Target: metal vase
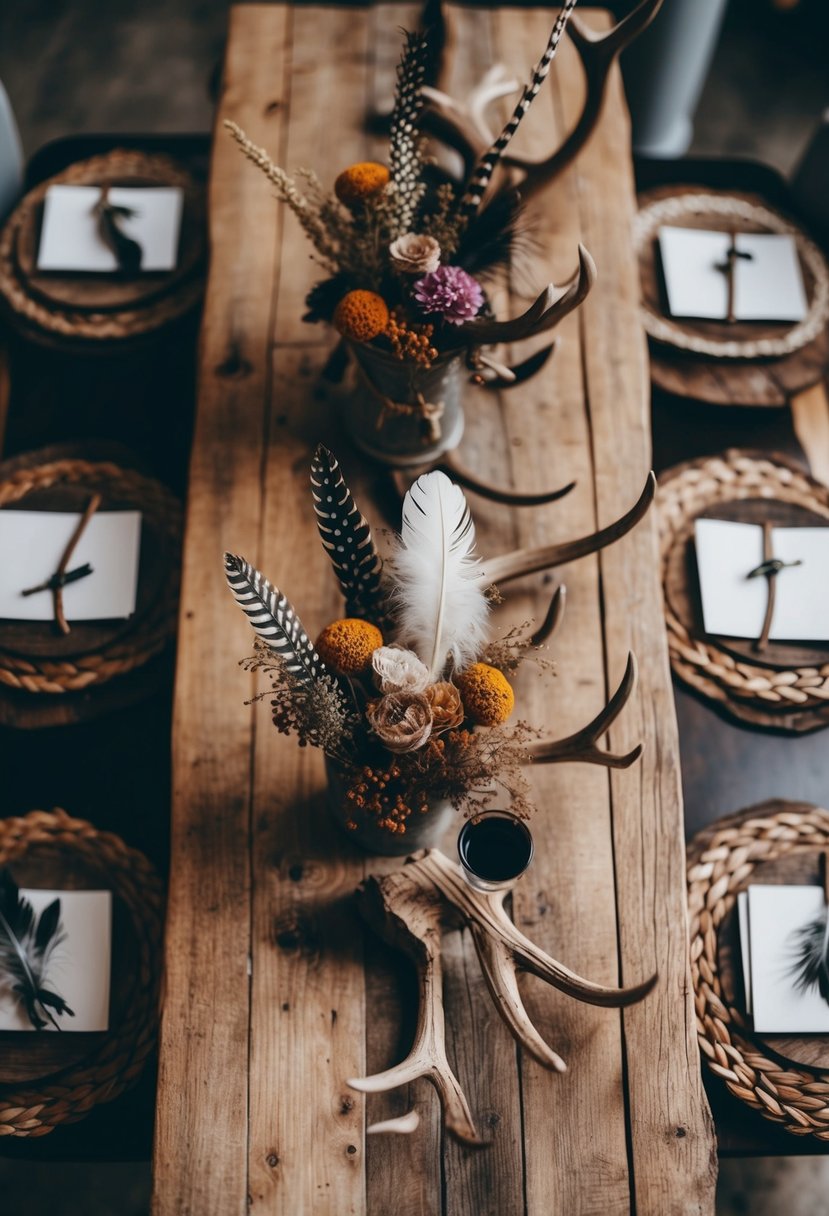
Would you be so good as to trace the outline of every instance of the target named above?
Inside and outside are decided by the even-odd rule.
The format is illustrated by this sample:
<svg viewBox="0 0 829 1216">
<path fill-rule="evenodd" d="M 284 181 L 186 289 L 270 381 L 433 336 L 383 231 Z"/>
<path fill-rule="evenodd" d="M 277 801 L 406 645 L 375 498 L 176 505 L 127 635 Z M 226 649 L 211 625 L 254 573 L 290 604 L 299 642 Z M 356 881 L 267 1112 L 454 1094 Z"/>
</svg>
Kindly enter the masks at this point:
<svg viewBox="0 0 829 1216">
<path fill-rule="evenodd" d="M 386 856 L 405 856 L 423 848 L 438 847 L 454 819 L 458 819 L 458 813 L 447 800 L 434 800 L 428 812 L 412 814 L 407 820 L 405 834 L 395 834 L 379 826 L 373 816 L 347 805 L 341 772 L 337 765 L 326 756 L 326 770 L 328 781 L 327 793 L 329 809 L 335 821 L 349 839 L 366 852 Z M 348 822 L 356 823 L 356 829 L 347 827 Z"/>
<path fill-rule="evenodd" d="M 394 355 L 366 344 L 349 343 L 356 370 L 356 384 L 346 403 L 346 425 L 353 442 L 371 457 L 396 467 L 428 463 L 459 444 L 463 431 L 462 391 L 465 375 L 462 350 L 445 352 L 428 368 L 397 359 Z"/>
</svg>

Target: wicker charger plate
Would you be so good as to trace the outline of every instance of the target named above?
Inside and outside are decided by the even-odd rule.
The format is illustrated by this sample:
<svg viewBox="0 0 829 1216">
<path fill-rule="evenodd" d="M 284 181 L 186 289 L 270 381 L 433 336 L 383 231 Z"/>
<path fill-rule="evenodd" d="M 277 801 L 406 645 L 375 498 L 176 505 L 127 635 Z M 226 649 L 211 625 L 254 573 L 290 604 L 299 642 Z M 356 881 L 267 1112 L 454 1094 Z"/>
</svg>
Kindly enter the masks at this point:
<svg viewBox="0 0 829 1216">
<path fill-rule="evenodd" d="M 708 1067 L 723 1080 L 731 1093 L 759 1113 L 798 1136 L 813 1135 L 823 1141 L 829 1140 L 829 1070 L 792 1065 L 790 1059 L 780 1058 L 749 1029 L 741 1006 L 725 989 L 722 980 L 722 934 L 740 891 L 756 880 L 763 881 L 762 864 L 829 848 L 829 811 L 806 804 L 771 801 L 720 821 L 696 835 L 688 845 L 688 886 L 690 953 L 699 1046 Z"/>
<path fill-rule="evenodd" d="M 687 184 L 658 187 L 641 194 L 636 234 L 643 299 L 643 321 L 650 336 L 652 381 L 662 391 L 714 405 L 781 408 L 787 405 L 791 397 L 820 381 L 829 365 L 829 268 L 821 251 L 797 225 L 770 208 L 762 197 L 748 193 L 715 191 Z M 724 230 L 791 232 L 797 241 L 810 307 L 806 320 L 794 326 L 790 323 L 723 322 L 673 318 L 668 314 L 656 239 L 661 224 Z"/>
<path fill-rule="evenodd" d="M 159 538 L 163 549 L 151 566 L 152 579 L 147 579 L 148 593 L 139 595 L 138 611 L 127 627 L 118 622 L 107 632 L 97 623 L 84 630 L 83 623 L 74 625 L 68 641 L 55 636 L 53 653 L 45 653 L 51 633 L 48 623 L 34 631 L 30 623 L 22 629 L 14 623 L 0 624 L 0 685 L 32 693 L 59 694 L 88 689 L 143 666 L 162 651 L 176 630 L 182 514 L 180 504 L 160 482 L 112 462 L 68 458 L 47 460 L 5 473 L 0 465 L 0 508 L 40 501 L 46 491 L 54 493 L 82 488 L 85 494 L 98 489 L 106 502 L 142 511 L 142 548 L 147 536 Z M 25 637 L 33 637 L 38 645 L 25 646 Z M 66 654 L 67 645 L 79 653 Z M 90 648 L 90 632 L 97 643 Z M 148 565 L 142 555 L 142 571 Z"/>
<path fill-rule="evenodd" d="M 759 452 L 731 450 L 720 456 L 687 462 L 663 473 L 656 496 L 660 543 L 661 576 L 666 599 L 664 607 L 672 669 L 678 677 L 740 721 L 791 733 L 801 733 L 829 726 L 829 662 L 784 668 L 750 661 L 730 652 L 716 639 L 696 635 L 675 611 L 668 587 L 669 575 L 678 562 L 677 547 L 686 554 L 690 524 L 700 515 L 739 500 L 769 499 L 802 507 L 829 521 L 829 491 L 780 454 L 771 459 Z"/>
<path fill-rule="evenodd" d="M 116 1098 L 138 1078 L 156 1042 L 163 914 L 163 890 L 161 880 L 147 859 L 120 839 L 58 809 L 51 812 L 34 811 L 24 817 L 0 820 L 0 866 L 8 865 L 14 874 L 24 879 L 34 865 L 47 876 L 47 885 L 60 888 L 63 869 L 86 872 L 88 885 L 112 890 L 114 907 L 128 918 L 133 955 L 132 980 L 112 1006 L 110 1030 L 104 1035 L 16 1035 L 18 1059 L 11 1059 L 7 1033 L 0 1073 L 0 1136 L 37 1137 L 50 1133 L 58 1124 L 78 1122 L 96 1105 Z M 19 1074 L 25 1039 L 29 1055 L 45 1069 L 39 1078 L 6 1082 L 9 1073 Z M 72 1061 L 68 1066 L 56 1067 L 62 1049 Z M 77 1037 L 91 1048 L 86 1052 L 71 1040 Z"/>
<path fill-rule="evenodd" d="M 206 241 L 202 192 L 192 177 L 167 157 L 132 151 L 116 150 L 74 165 L 35 188 L 20 202 L 0 234 L 0 298 L 11 318 L 29 337 L 97 342 L 128 339 L 149 334 L 184 315 L 196 305 L 202 296 Z M 178 265 L 169 275 L 147 274 L 126 281 L 115 275 L 49 274 L 37 271 L 36 256 L 43 202 L 48 187 L 56 183 L 76 185 L 168 185 L 181 187 L 185 197 Z"/>
</svg>

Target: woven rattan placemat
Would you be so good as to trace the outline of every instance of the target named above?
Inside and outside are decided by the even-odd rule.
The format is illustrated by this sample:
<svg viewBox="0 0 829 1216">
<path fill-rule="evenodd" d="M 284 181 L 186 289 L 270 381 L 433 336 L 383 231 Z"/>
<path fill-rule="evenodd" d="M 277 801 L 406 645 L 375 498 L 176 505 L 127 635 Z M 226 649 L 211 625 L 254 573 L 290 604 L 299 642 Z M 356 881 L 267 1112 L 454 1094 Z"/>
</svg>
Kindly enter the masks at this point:
<svg viewBox="0 0 829 1216">
<path fill-rule="evenodd" d="M 688 845 L 688 885 L 690 957 L 699 1044 L 704 1061 L 737 1099 L 797 1136 L 813 1135 L 823 1141 L 829 1140 L 829 1072 L 772 1058 L 765 1044 L 758 1042 L 747 1024 L 744 1011 L 729 1000 L 723 987 L 720 960 L 720 932 L 740 893 L 753 881 L 762 881 L 761 865 L 801 852 L 826 850 L 829 845 L 829 811 L 810 805 L 773 800 L 717 822 L 696 835 Z"/>
<path fill-rule="evenodd" d="M 115 150 L 72 165 L 61 173 L 34 188 L 21 201 L 0 232 L 0 298 L 10 318 L 31 338 L 99 343 L 137 338 L 154 332 L 189 312 L 201 300 L 204 284 L 204 221 L 199 187 L 185 170 L 167 157 L 130 150 Z M 153 293 L 120 307 L 106 306 L 97 311 L 88 304 L 89 285 L 77 276 L 64 276 L 64 283 L 79 282 L 77 309 L 51 298 L 30 279 L 28 258 L 21 256 L 20 246 L 31 239 L 31 231 L 50 185 L 110 184 L 130 181 L 182 187 L 185 195 L 184 223 L 192 227 L 185 245 L 186 263 L 169 276 L 167 288 L 154 283 Z"/>
<path fill-rule="evenodd" d="M 65 1071 L 52 1072 L 41 1080 L 2 1085 L 2 1061 L 0 1065 L 0 1136 L 41 1137 L 60 1124 L 78 1122 L 96 1105 L 116 1098 L 138 1078 L 154 1046 L 157 1032 L 163 917 L 163 884 L 146 856 L 126 845 L 120 838 L 56 809 L 0 820 L 0 866 L 16 867 L 33 854 L 53 856 L 53 875 L 59 876 L 61 857 L 85 864 L 127 911 L 137 952 L 132 989 L 117 1019 L 87 1058 L 73 1062 Z"/>
<path fill-rule="evenodd" d="M 741 660 L 707 637 L 694 637 L 675 612 L 665 595 L 665 615 L 672 669 L 679 678 L 723 708 L 732 716 L 749 724 L 795 733 L 829 727 L 829 662 L 819 666 L 795 667 L 785 670 Z M 661 573 L 663 588 L 676 544 L 687 545 L 689 523 L 707 509 L 733 500 L 767 498 L 800 505 L 829 520 L 829 490 L 782 456 L 732 449 L 718 456 L 687 462 L 662 473 L 656 498 L 660 543 Z"/>
<path fill-rule="evenodd" d="M 111 643 L 94 652 L 67 658 L 26 657 L 0 649 L 0 682 L 7 687 L 35 694 L 61 694 L 91 688 L 141 667 L 162 651 L 175 632 L 177 618 L 182 511 L 178 500 L 159 482 L 143 474 L 111 462 L 69 458 L 52 460 L 18 469 L 0 479 L 0 508 L 23 502 L 32 492 L 67 484 L 80 485 L 130 503 L 170 543 L 170 558 L 163 582 L 155 601 L 128 632 L 117 634 Z"/>
</svg>

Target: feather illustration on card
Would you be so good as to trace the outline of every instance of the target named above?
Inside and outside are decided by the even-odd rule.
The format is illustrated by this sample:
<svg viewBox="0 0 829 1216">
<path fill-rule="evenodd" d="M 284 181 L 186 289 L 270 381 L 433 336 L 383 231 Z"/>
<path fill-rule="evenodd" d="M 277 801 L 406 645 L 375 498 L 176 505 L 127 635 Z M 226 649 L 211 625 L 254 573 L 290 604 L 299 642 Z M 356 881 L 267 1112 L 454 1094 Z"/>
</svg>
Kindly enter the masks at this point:
<svg viewBox="0 0 829 1216">
<path fill-rule="evenodd" d="M 820 912 L 792 935 L 792 951 L 794 956 L 790 973 L 799 992 L 805 993 L 816 989 L 824 1000 L 829 1004 L 829 858 L 825 852 L 820 859 L 823 879 L 823 906 Z"/>
<path fill-rule="evenodd" d="M 34 1030 L 42 1030 L 48 1023 L 60 1030 L 56 1017 L 75 1016 L 63 997 L 54 991 L 50 973 L 50 965 L 56 951 L 66 939 L 61 920 L 61 900 L 55 898 L 37 917 L 30 901 L 22 894 L 7 869 L 0 872 L 0 972 L 14 995 L 23 1006 Z"/>
</svg>

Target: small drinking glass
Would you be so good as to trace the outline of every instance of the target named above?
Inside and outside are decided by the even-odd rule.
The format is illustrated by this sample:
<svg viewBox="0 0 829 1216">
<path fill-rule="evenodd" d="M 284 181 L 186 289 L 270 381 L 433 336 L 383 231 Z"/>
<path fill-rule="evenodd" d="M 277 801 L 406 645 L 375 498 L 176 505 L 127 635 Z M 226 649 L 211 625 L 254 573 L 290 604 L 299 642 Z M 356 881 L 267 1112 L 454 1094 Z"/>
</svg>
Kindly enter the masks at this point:
<svg viewBox="0 0 829 1216">
<path fill-rule="evenodd" d="M 530 830 L 523 821 L 509 811 L 491 810 L 467 821 L 458 836 L 458 852 L 466 881 L 475 889 L 484 892 L 492 892 L 509 889 L 525 872 L 532 861 L 534 846 Z"/>
</svg>

